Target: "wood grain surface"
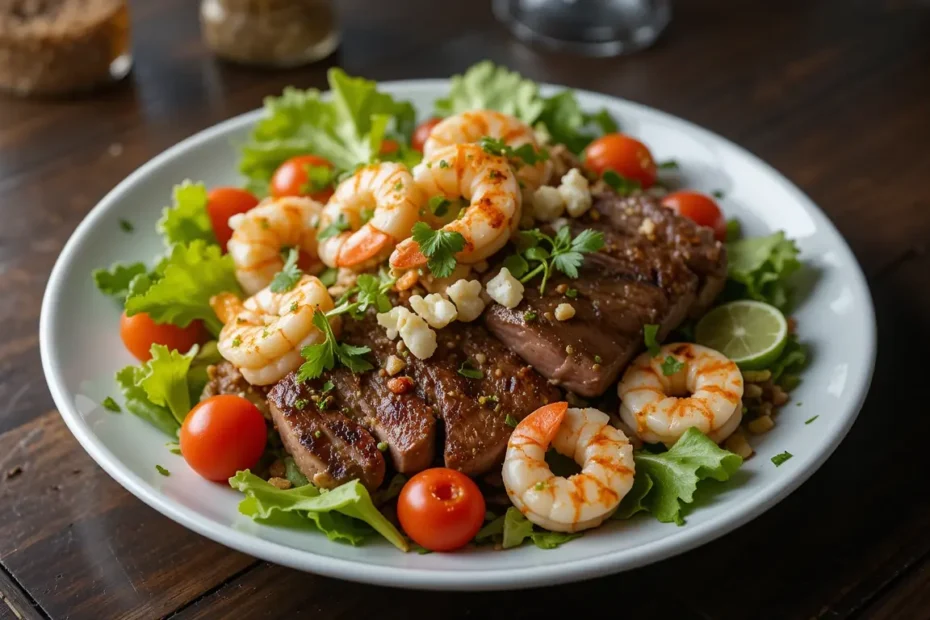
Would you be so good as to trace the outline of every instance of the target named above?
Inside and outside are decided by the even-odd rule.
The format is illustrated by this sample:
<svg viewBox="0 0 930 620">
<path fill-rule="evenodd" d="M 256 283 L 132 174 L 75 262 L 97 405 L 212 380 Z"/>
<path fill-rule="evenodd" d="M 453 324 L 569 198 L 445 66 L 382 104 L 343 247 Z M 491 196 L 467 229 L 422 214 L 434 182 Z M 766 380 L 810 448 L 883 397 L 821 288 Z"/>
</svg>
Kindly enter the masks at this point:
<svg viewBox="0 0 930 620">
<path fill-rule="evenodd" d="M 415 0 L 338 0 L 345 40 L 335 56 L 309 67 L 275 73 L 217 63 L 201 45 L 194 0 L 139 0 L 132 2 L 135 66 L 127 81 L 73 101 L 0 99 L 0 618 L 355 618 L 359 617 L 528 618 L 614 614 L 629 618 L 930 618 L 930 499 L 926 478 L 930 412 L 920 388 L 926 381 L 930 318 L 930 190 L 930 5 L 915 1 L 791 0 L 775 3 L 696 0 L 674 3 L 674 21 L 655 48 L 629 58 L 582 60 L 533 51 L 514 41 L 491 16 L 488 2 Z M 877 309 L 880 351 L 872 389 L 856 426 L 830 460 L 794 494 L 753 522 L 702 548 L 645 568 L 580 584 L 514 593 L 413 593 L 332 580 L 271 565 L 221 547 L 162 517 L 123 490 L 89 459 L 62 424 L 45 384 L 38 355 L 38 314 L 47 277 L 66 239 L 97 200 L 133 170 L 166 147 L 212 124 L 253 108 L 288 84 L 321 87 L 332 64 L 378 80 L 447 76 L 485 58 L 504 63 L 534 79 L 614 94 L 666 110 L 734 140 L 781 170 L 825 210 L 849 242 L 868 275 Z"/>
</svg>

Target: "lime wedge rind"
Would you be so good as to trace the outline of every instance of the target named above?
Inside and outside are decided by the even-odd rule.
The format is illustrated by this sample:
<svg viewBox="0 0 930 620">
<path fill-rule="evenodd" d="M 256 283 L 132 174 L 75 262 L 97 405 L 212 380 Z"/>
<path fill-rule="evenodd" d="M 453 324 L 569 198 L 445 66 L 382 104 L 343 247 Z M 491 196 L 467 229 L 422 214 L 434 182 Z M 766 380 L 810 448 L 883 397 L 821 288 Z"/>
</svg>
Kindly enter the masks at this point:
<svg viewBox="0 0 930 620">
<path fill-rule="evenodd" d="M 767 368 L 779 357 L 788 339 L 788 325 L 784 316 L 777 308 L 762 302 L 747 300 L 740 300 L 721 305 L 708 312 L 697 324 L 695 334 L 697 343 L 717 350 L 735 362 L 742 370 L 757 370 Z"/>
</svg>

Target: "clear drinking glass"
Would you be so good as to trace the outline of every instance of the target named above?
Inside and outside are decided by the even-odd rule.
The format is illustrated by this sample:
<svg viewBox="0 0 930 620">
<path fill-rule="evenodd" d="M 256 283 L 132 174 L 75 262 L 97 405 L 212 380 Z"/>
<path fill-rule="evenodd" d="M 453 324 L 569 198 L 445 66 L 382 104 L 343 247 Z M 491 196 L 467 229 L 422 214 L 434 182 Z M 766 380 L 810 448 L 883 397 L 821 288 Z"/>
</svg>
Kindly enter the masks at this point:
<svg viewBox="0 0 930 620">
<path fill-rule="evenodd" d="M 670 0 L 493 0 L 494 15 L 506 24 L 517 38 L 557 51 L 569 52 L 589 56 L 612 56 L 634 52 L 650 46 L 668 24 L 671 14 Z"/>
</svg>

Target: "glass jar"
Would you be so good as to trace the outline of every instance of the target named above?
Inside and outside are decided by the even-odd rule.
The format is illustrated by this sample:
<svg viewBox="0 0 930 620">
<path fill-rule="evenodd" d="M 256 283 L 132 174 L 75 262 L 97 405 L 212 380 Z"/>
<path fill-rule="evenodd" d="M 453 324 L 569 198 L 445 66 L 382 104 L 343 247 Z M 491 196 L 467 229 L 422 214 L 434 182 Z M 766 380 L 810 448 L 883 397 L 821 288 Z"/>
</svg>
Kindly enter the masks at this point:
<svg viewBox="0 0 930 620">
<path fill-rule="evenodd" d="M 201 0 L 201 25 L 205 42 L 219 57 L 239 63 L 281 67 L 291 67 L 319 60 L 333 52 L 340 42 L 332 0 Z"/>
<path fill-rule="evenodd" d="M 130 26 L 126 0 L 10 0 L 0 3 L 0 88 L 22 95 L 63 95 L 87 90 L 104 83 L 120 79 L 129 72 L 132 62 L 130 51 Z"/>
</svg>

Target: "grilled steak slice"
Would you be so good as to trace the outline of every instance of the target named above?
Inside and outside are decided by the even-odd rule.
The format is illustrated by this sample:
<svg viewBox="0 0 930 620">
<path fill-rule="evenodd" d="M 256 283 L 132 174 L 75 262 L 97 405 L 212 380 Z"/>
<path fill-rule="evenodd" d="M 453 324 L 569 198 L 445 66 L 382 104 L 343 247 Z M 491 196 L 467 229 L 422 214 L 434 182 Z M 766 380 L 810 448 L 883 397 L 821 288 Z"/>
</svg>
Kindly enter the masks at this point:
<svg viewBox="0 0 930 620">
<path fill-rule="evenodd" d="M 485 322 L 490 331 L 546 377 L 580 396 L 593 397 L 602 394 L 618 377 L 631 358 L 643 348 L 643 325 L 658 323 L 660 340 L 687 318 L 708 305 L 722 288 L 726 267 L 724 251 L 707 229 L 700 228 L 646 198 L 622 199 L 613 193 L 596 197 L 594 213 L 569 222 L 573 236 L 588 227 L 604 233 L 605 249 L 587 257 L 576 280 L 559 275 L 549 281 L 545 295 L 539 294 L 538 285 L 526 289 L 522 303 L 511 311 L 495 303 L 485 312 Z M 561 322 L 555 319 L 555 308 L 561 303 L 569 303 L 575 310 L 574 318 Z M 570 298 L 563 293 L 572 288 L 578 295 Z M 498 271 L 493 269 L 485 278 L 492 278 Z M 648 216 L 653 226 L 642 224 Z"/>
<path fill-rule="evenodd" d="M 343 367 L 326 374 L 326 378 L 333 382 L 336 402 L 351 413 L 352 417 L 366 426 L 377 438 L 386 443 L 395 468 L 402 473 L 414 473 L 432 466 L 436 445 L 436 421 L 432 408 L 415 392 L 396 394 L 387 386 L 390 378 L 377 371 L 360 374 L 354 374 Z M 370 355 L 376 367 L 383 367 L 388 357 L 396 352 L 396 344 L 387 338 L 383 329 L 378 326 L 372 312 L 360 321 L 346 321 L 342 337 L 344 341 L 357 346 L 368 346 L 372 351 Z"/>
<path fill-rule="evenodd" d="M 366 429 L 341 413 L 327 410 L 321 411 L 317 404 L 323 394 L 317 385 L 297 381 L 296 374 L 292 372 L 273 387 L 268 395 L 268 402 L 274 423 L 286 448 L 303 474 L 315 485 L 324 488 L 332 488 L 357 478 L 370 490 L 376 490 L 384 480 L 385 462 L 375 440 Z"/>
<path fill-rule="evenodd" d="M 244 397 L 253 403 L 262 413 L 265 418 L 271 418 L 266 396 L 268 388 L 261 386 L 253 386 L 247 382 L 236 367 L 231 363 L 225 360 L 207 368 L 208 381 L 203 390 L 200 399 L 201 401 L 216 395 L 236 395 Z"/>
<path fill-rule="evenodd" d="M 506 422 L 507 416 L 520 420 L 539 407 L 560 398 L 559 392 L 478 324 L 454 323 L 437 332 L 438 348 L 431 358 L 421 361 L 410 355 L 407 359 L 407 371 L 414 381 L 417 393 L 436 409 L 444 424 L 445 434 L 444 461 L 447 467 L 475 476 L 485 473 L 502 460 L 512 429 Z M 482 378 L 471 378 L 460 374 L 459 370 L 480 372 Z"/>
</svg>

